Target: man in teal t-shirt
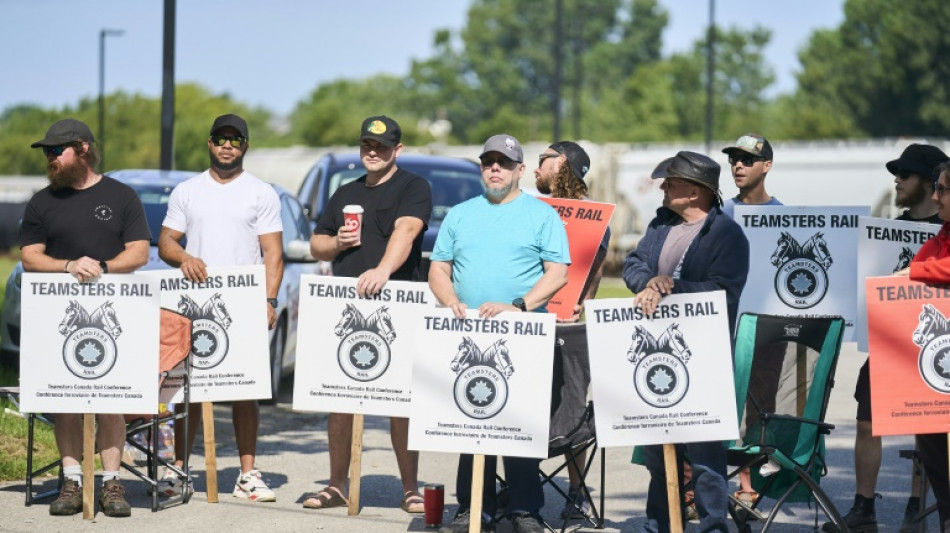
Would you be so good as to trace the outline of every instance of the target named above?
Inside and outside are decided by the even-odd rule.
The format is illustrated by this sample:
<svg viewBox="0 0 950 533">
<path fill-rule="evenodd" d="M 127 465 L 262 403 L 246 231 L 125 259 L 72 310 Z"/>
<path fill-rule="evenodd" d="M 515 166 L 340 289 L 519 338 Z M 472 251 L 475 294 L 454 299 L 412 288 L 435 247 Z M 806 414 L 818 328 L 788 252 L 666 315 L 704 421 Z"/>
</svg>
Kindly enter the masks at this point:
<svg viewBox="0 0 950 533">
<path fill-rule="evenodd" d="M 502 133 L 489 138 L 479 158 L 486 194 L 454 206 L 443 222 L 430 259 L 429 285 L 440 303 L 461 319 L 469 308 L 477 309 L 481 317 L 488 318 L 505 311 L 529 311 L 544 312 L 548 300 L 567 283 L 567 272 L 570 261 L 567 237 L 558 213 L 547 204 L 521 191 L 517 184 L 525 170 L 522 147 L 514 137 Z M 538 470 L 540 459 L 504 457 L 505 471 L 510 490 L 510 498 L 507 512 L 516 533 L 544 532 L 539 515 L 544 500 Z M 471 494 L 472 455 L 463 454 L 459 461 L 456 492 L 460 508 L 453 522 L 439 530 L 444 533 L 464 533 L 468 531 Z M 497 508 L 494 477 L 498 460 L 494 457 L 485 457 L 482 531 L 494 531 L 493 519 Z"/>
</svg>

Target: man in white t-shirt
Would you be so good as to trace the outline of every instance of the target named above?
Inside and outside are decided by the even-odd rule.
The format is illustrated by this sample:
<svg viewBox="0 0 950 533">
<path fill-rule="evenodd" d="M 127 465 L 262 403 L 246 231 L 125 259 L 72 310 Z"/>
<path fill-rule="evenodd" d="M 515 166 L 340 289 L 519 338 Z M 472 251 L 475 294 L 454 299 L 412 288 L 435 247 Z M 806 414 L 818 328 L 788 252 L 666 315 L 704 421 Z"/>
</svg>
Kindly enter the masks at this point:
<svg viewBox="0 0 950 533">
<path fill-rule="evenodd" d="M 169 266 L 180 267 L 185 277 L 196 282 L 204 282 L 207 277 L 206 267 L 244 266 L 264 263 L 265 268 L 267 301 L 260 304 L 266 306 L 269 328 L 274 328 L 276 321 L 277 296 L 283 273 L 282 252 L 282 229 L 279 198 L 272 187 L 243 169 L 243 158 L 249 146 L 247 123 L 238 115 L 229 114 L 218 117 L 213 123 L 208 142 L 211 165 L 207 171 L 180 184 L 173 190 L 159 240 L 159 255 Z M 275 494 L 263 481 L 254 463 L 259 422 L 259 412 L 256 400 L 233 402 L 233 420 L 241 468 L 232 496 L 255 501 L 276 501 Z M 201 414 L 199 406 L 195 405 L 190 412 L 187 450 L 190 451 Z M 181 492 L 180 483 L 174 473 L 167 472 L 161 490 L 169 496 Z M 176 425 L 176 465 L 181 465 L 186 451 Z M 181 242 L 186 236 L 188 244 L 183 249 Z"/>
</svg>

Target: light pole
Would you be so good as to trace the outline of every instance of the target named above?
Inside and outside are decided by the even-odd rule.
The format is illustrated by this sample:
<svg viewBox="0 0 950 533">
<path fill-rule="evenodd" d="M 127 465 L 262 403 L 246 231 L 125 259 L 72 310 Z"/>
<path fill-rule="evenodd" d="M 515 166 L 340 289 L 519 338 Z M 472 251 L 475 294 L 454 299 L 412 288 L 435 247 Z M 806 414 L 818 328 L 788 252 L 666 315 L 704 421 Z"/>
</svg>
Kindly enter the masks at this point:
<svg viewBox="0 0 950 533">
<path fill-rule="evenodd" d="M 103 28 L 100 32 L 99 45 L 99 78 L 98 129 L 98 138 L 100 150 L 100 171 L 105 171 L 105 150 L 104 146 L 105 130 L 104 124 L 105 120 L 105 67 L 104 63 L 105 57 L 105 40 L 107 36 L 120 36 L 124 34 L 124 30 L 108 29 Z"/>
</svg>

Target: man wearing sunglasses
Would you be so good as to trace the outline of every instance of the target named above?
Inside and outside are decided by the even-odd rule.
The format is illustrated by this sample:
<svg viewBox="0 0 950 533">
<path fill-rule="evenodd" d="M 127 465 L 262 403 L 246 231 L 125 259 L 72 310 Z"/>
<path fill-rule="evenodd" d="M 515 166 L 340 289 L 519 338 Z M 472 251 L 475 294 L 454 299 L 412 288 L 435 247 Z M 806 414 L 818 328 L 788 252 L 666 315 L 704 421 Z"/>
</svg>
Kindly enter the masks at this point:
<svg viewBox="0 0 950 533">
<path fill-rule="evenodd" d="M 143 207 L 136 193 L 130 187 L 94 171 L 98 158 L 93 136 L 87 125 L 75 119 L 63 119 L 48 128 L 45 138 L 32 144 L 33 148 L 41 147 L 46 155 L 49 185 L 31 197 L 23 216 L 20 241 L 23 269 L 28 272 L 68 272 L 80 282 L 90 282 L 102 274 L 134 272 L 148 261 L 150 235 Z M 81 415 L 73 413 L 55 415 L 55 435 L 62 461 L 63 485 L 58 498 L 48 507 L 51 515 L 71 515 L 82 511 L 82 478 L 80 462 L 83 445 Z M 123 517 L 131 515 L 131 509 L 125 498 L 125 490 L 119 481 L 120 460 L 125 439 L 125 418 L 118 414 L 99 414 L 97 440 L 103 467 L 103 488 L 99 498 L 100 508 L 106 516 Z"/>
<path fill-rule="evenodd" d="M 548 300 L 567 283 L 567 272 L 570 259 L 566 233 L 557 212 L 547 204 L 521 191 L 517 184 L 525 171 L 522 146 L 513 136 L 501 134 L 488 138 L 479 157 L 485 194 L 459 204 L 450 211 L 442 224 L 432 253 L 429 280 L 430 287 L 441 305 L 452 309 L 456 317 L 464 318 L 468 309 L 477 310 L 480 317 L 489 318 L 504 312 L 544 312 Z M 545 531 L 538 516 L 544 501 L 538 467 L 541 460 L 531 458 L 503 457 L 510 496 L 507 512 L 515 533 L 539 533 Z M 473 456 L 465 453 L 459 459 L 456 487 L 459 509 L 453 521 L 441 529 L 440 533 L 467 533 L 471 520 L 470 514 Z M 481 531 L 494 531 L 494 517 L 498 506 L 495 489 L 496 456 L 485 457 L 483 504 Z"/>
<path fill-rule="evenodd" d="M 723 149 L 722 152 L 728 155 L 728 160 L 734 181 L 739 190 L 737 197 L 727 199 L 723 204 L 722 211 L 730 219 L 734 217 L 734 206 L 739 205 L 782 205 L 780 201 L 766 192 L 765 185 L 765 179 L 773 164 L 773 150 L 768 140 L 762 136 L 754 133 L 749 133 L 740 137 L 734 145 Z"/>
<path fill-rule="evenodd" d="M 403 148 L 399 123 L 386 115 L 369 117 L 363 121 L 360 131 L 360 158 L 366 170 L 365 175 L 340 187 L 332 196 L 317 223 L 311 242 L 312 255 L 320 260 L 332 261 L 333 275 L 357 278 L 357 291 L 361 297 L 378 294 L 389 280 L 420 281 L 424 279 L 420 270 L 422 254 L 422 241 L 432 209 L 432 192 L 426 179 L 398 167 L 397 160 Z M 345 493 L 351 454 L 353 415 L 348 413 L 330 413 L 328 420 L 328 434 L 330 461 L 330 478 L 328 486 L 302 503 L 305 508 L 322 509 L 347 505 Z M 419 452 L 408 450 L 408 417 L 390 417 L 391 440 L 402 482 L 401 508 L 408 513 L 424 513 L 423 497 L 419 494 L 417 477 Z M 355 228 L 344 223 L 343 208 L 348 205 L 357 205 L 363 208 L 363 222 Z"/>
<path fill-rule="evenodd" d="M 854 446 L 855 497 L 853 506 L 843 518 L 851 531 L 860 533 L 877 530 L 875 503 L 875 488 L 882 460 L 882 437 L 872 435 L 871 396 L 868 359 L 860 369 L 855 388 L 854 397 L 858 404 L 856 416 L 857 424 Z M 935 146 L 920 144 L 911 144 L 902 153 L 899 158 L 886 163 L 886 168 L 894 177 L 896 206 L 905 209 L 896 219 L 901 220 L 943 224 L 938 215 L 939 205 L 933 198 L 939 175 L 937 167 L 948 160 L 948 156 Z M 911 496 L 907 500 L 901 533 L 917 531 L 918 523 L 914 519 L 920 511 L 919 479 L 916 469 L 912 468 Z M 825 532 L 836 532 L 838 528 L 829 522 L 822 527 Z"/>
<path fill-rule="evenodd" d="M 635 249 L 624 259 L 622 275 L 627 287 L 635 293 L 634 304 L 648 315 L 654 313 L 665 295 L 723 290 L 726 294 L 730 335 L 734 331 L 739 299 L 749 272 L 749 244 L 739 225 L 722 214 L 719 184 L 720 166 L 706 155 L 682 150 L 670 160 L 662 162 L 653 172 L 652 179 L 662 179 L 663 204 Z M 726 452 L 720 441 L 677 444 L 678 461 L 682 463 L 684 450 L 689 454 L 694 484 L 694 499 L 699 520 L 699 531 L 728 531 L 726 520 L 727 513 Z M 652 533 L 671 530 L 662 446 L 644 446 L 644 456 L 650 476 L 646 508 L 647 520 L 641 531 Z"/>
<path fill-rule="evenodd" d="M 211 165 L 208 170 L 180 184 L 172 191 L 158 244 L 160 258 L 173 267 L 180 268 L 184 276 L 191 281 L 202 283 L 207 279 L 207 266 L 220 267 L 264 264 L 267 301 L 259 303 L 266 308 L 268 327 L 272 329 L 276 322 L 277 295 L 283 274 L 281 209 L 279 198 L 272 187 L 243 169 L 243 158 L 249 148 L 248 129 L 245 120 L 233 113 L 215 118 L 207 143 Z M 261 472 L 255 468 L 256 445 L 259 426 L 259 411 L 256 399 L 232 402 L 232 417 L 241 467 L 232 496 L 259 502 L 276 502 L 276 494 L 263 482 Z M 201 405 L 193 404 L 190 411 L 187 449 L 176 423 L 176 465 L 181 466 L 186 449 L 190 452 L 201 415 Z M 181 491 L 181 484 L 174 472 L 168 470 L 160 488 L 169 496 Z M 187 244 L 183 247 L 181 242 L 186 236 Z"/>
</svg>

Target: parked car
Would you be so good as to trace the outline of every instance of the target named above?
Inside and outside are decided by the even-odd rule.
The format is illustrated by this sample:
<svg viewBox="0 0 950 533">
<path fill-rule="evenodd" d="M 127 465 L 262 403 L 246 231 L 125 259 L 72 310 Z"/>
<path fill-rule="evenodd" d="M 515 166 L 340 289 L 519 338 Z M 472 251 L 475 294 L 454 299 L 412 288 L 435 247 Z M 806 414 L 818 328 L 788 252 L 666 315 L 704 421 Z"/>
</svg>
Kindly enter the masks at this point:
<svg viewBox="0 0 950 533">
<path fill-rule="evenodd" d="M 430 255 L 442 221 L 454 205 L 484 193 L 479 164 L 469 160 L 457 158 L 406 154 L 399 156 L 397 163 L 399 167 L 426 178 L 431 186 L 433 198 L 433 210 L 422 243 L 423 256 L 422 267 L 423 276 L 427 276 Z M 331 153 L 320 158 L 307 174 L 298 191 L 298 196 L 309 219 L 315 223 L 333 194 L 339 187 L 364 175 L 365 171 L 358 153 L 335 154 Z"/>
<path fill-rule="evenodd" d="M 272 402 L 277 400 L 282 378 L 291 375 L 294 369 L 298 320 L 300 275 L 306 273 L 328 273 L 328 264 L 316 262 L 310 254 L 309 239 L 311 227 L 302 207 L 292 193 L 277 185 L 273 185 L 281 203 L 284 273 L 278 296 L 277 325 L 269 334 L 270 348 Z M 132 187 L 138 194 L 142 202 L 152 237 L 148 262 L 141 270 L 165 269 L 169 267 L 158 257 L 157 240 L 166 214 L 168 201 L 173 188 L 179 183 L 199 173 L 190 171 L 120 170 L 107 173 L 112 177 Z M 14 362 L 18 360 L 21 335 L 20 320 L 20 281 L 23 270 L 22 263 L 17 263 L 7 281 L 2 311 L 0 315 L 0 344 L 5 360 Z"/>
</svg>

